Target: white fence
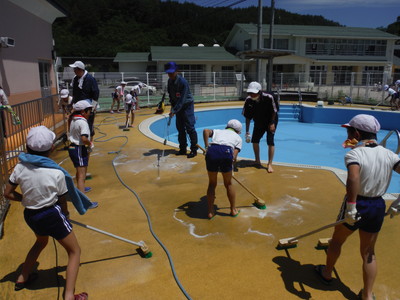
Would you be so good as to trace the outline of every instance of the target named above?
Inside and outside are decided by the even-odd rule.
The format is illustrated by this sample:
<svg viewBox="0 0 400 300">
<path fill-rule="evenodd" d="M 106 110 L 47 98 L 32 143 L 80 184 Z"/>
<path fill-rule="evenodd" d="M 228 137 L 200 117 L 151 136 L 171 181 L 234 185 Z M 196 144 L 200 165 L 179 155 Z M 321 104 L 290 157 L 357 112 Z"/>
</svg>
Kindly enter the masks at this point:
<svg viewBox="0 0 400 300">
<path fill-rule="evenodd" d="M 374 105 L 382 102 L 388 94 L 382 89 L 385 84 L 391 85 L 395 79 L 400 79 L 400 74 L 389 74 L 385 72 L 358 73 L 352 72 L 319 72 L 303 73 L 273 73 L 272 90 L 299 92 L 316 92 L 317 98 L 325 100 L 337 100 L 345 95 L 351 97 L 354 102 Z M 241 79 L 240 72 L 181 72 L 182 76 L 187 79 L 196 102 L 237 100 L 244 97 L 248 82 L 255 81 L 256 73 L 245 73 L 243 85 L 237 78 Z M 122 80 L 128 82 L 128 87 L 138 82 L 142 82 L 153 87 L 148 89 L 143 89 L 140 99 L 142 105 L 155 106 L 159 101 L 166 88 L 168 78 L 167 74 L 159 72 L 92 72 L 98 83 L 100 91 L 100 105 L 104 111 L 111 105 L 111 94 L 115 88 Z M 74 72 L 69 71 L 57 74 L 60 88 L 69 87 Z M 261 85 L 266 88 L 264 79 Z"/>
</svg>

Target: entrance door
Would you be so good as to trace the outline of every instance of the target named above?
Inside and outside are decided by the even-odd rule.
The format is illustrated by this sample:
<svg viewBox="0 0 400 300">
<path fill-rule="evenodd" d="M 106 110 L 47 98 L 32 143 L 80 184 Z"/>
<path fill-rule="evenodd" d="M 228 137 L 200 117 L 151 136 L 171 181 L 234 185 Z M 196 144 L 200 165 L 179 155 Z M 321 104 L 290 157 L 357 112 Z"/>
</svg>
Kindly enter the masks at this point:
<svg viewBox="0 0 400 300">
<path fill-rule="evenodd" d="M 51 95 L 51 88 L 50 71 L 51 65 L 49 62 L 43 61 L 39 61 L 39 73 L 40 79 L 41 93 L 43 98 L 47 97 Z"/>
</svg>

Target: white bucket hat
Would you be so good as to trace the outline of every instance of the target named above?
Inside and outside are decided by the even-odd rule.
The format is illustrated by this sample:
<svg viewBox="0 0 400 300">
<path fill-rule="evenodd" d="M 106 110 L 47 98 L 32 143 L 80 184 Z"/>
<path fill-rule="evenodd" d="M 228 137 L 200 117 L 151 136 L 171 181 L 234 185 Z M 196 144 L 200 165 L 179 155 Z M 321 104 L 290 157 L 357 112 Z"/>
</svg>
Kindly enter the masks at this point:
<svg viewBox="0 0 400 300">
<path fill-rule="evenodd" d="M 230 119 L 232 120 L 229 120 L 227 124 L 227 128 L 231 128 L 235 130 L 238 134 L 240 134 L 242 129 L 242 125 L 241 122 L 235 119 Z"/>
<path fill-rule="evenodd" d="M 379 122 L 378 121 L 374 116 L 365 114 L 360 114 L 355 116 L 347 123 L 340 126 L 345 127 L 352 127 L 361 130 L 365 132 L 373 133 L 377 133 L 379 131 L 381 127 Z"/>
<path fill-rule="evenodd" d="M 39 152 L 44 152 L 50 150 L 56 137 L 55 133 L 48 129 L 47 127 L 43 126 L 39 126 L 31 128 L 27 136 L 26 141 L 27 145 L 31 150 Z"/>
</svg>

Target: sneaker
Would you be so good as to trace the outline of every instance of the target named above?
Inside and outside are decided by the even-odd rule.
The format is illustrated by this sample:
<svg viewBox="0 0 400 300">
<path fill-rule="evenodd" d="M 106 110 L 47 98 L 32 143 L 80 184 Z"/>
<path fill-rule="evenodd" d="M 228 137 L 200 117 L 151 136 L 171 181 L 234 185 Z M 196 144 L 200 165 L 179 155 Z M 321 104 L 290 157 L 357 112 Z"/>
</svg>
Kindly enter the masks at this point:
<svg viewBox="0 0 400 300">
<path fill-rule="evenodd" d="M 87 193 L 91 191 L 93 189 L 90 187 L 85 187 L 84 192 Z"/>
<path fill-rule="evenodd" d="M 197 151 L 193 150 L 191 150 L 191 151 L 187 156 L 187 158 L 192 158 L 196 156 L 197 156 Z"/>
<path fill-rule="evenodd" d="M 185 149 L 181 149 L 175 154 L 178 155 L 187 155 L 187 150 Z"/>
<path fill-rule="evenodd" d="M 114 111 L 112 110 L 109 111 L 111 112 L 109 113 L 114 114 Z"/>
<path fill-rule="evenodd" d="M 87 208 L 89 209 L 93 209 L 98 207 L 98 202 L 90 202 L 92 203 L 90 207 Z"/>
</svg>

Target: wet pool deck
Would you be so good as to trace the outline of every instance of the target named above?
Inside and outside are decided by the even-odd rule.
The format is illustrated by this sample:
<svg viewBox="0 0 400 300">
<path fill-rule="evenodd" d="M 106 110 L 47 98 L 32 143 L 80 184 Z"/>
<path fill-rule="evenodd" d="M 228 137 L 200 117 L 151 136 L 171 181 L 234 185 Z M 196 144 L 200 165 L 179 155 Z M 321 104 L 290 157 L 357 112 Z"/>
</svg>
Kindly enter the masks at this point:
<svg viewBox="0 0 400 300">
<path fill-rule="evenodd" d="M 208 182 L 203 154 L 191 159 L 175 155 L 176 149 L 150 139 L 139 131 L 137 124 L 154 115 L 155 108 L 139 110 L 136 114 L 135 127 L 128 132 L 117 128 L 124 123 L 124 114 L 99 113 L 96 118 L 98 126 L 94 151 L 88 167 L 92 177 L 86 184 L 94 189 L 87 195 L 94 201 L 99 201 L 99 207 L 81 216 L 70 206 L 72 219 L 134 241 L 145 241 L 154 256 L 146 259 L 138 255 L 135 246 L 75 225 L 74 229 L 82 249 L 81 265 L 76 288 L 77 292 L 87 291 L 91 299 L 186 299 L 185 295 L 174 279 L 174 272 L 182 288 L 193 299 L 354 299 L 362 286 L 361 260 L 358 249 L 358 235 L 354 234 L 345 245 L 336 267 L 339 278 L 331 287 L 323 285 L 314 274 L 313 265 L 325 263 L 326 251 L 314 249 L 319 238 L 331 237 L 332 228 L 299 241 L 297 248 L 282 251 L 275 248 L 279 239 L 299 235 L 334 221 L 345 191 L 343 183 L 331 171 L 289 166 L 274 165 L 275 172 L 269 175 L 265 169 L 255 169 L 249 160 L 242 160 L 235 176 L 254 193 L 267 202 L 267 210 L 259 210 L 252 205 L 253 197 L 236 182 L 237 205 L 242 212 L 235 219 L 229 216 L 229 205 L 221 177 L 216 193 L 217 216 L 211 220 L 206 219 L 206 191 Z M 34 236 L 23 220 L 23 207 L 17 203 L 12 203 L 4 223 L 4 235 L 0 243 L 0 299 L 61 299 L 65 278 L 66 252 L 51 240 L 39 259 L 38 271 L 40 278 L 28 288 L 15 293 L 13 289 L 18 270 L 34 240 Z M 400 247 L 400 217 L 385 221 L 376 249 L 379 269 L 374 291 L 378 299 L 400 299 L 398 251 Z M 73 175 L 74 169 L 66 151 L 60 146 L 52 157 Z M 196 108 L 214 106 L 241 105 L 240 101 L 214 104 L 196 104 Z M 138 197 L 149 215 L 151 227 L 158 239 L 152 236 L 146 214 L 139 203 Z M 173 271 L 166 252 L 172 257 Z M 122 148 L 120 154 L 110 153 Z"/>
</svg>

